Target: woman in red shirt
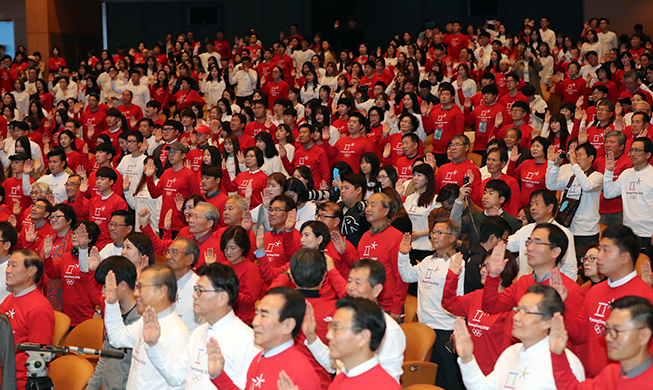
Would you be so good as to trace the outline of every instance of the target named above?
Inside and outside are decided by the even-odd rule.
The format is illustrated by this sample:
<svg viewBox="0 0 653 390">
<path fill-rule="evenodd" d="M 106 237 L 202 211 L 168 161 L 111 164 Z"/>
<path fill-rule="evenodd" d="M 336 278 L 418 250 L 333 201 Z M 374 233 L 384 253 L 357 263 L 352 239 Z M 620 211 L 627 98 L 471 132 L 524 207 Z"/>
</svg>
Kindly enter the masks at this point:
<svg viewBox="0 0 653 390">
<path fill-rule="evenodd" d="M 35 84 L 40 101 L 44 109 L 48 112 L 52 111 L 53 103 L 53 97 L 51 93 L 49 93 L 47 82 L 42 79 L 37 79 Z"/>
<path fill-rule="evenodd" d="M 50 73 L 55 74 L 56 74 L 59 68 L 63 66 L 64 67 L 66 66 L 66 62 L 63 58 L 59 57 L 60 52 L 58 46 L 57 48 L 56 46 L 52 48 L 52 55 L 49 60 L 49 69 Z"/>
<path fill-rule="evenodd" d="M 264 162 L 264 157 L 262 151 L 256 147 L 250 147 L 245 152 L 244 162 L 248 170 L 238 174 L 233 181 L 229 177 L 226 161 L 224 159 L 222 165 L 223 173 L 223 177 L 222 181 L 225 189 L 228 191 L 237 191 L 239 195 L 250 200 L 250 210 L 262 203 L 262 192 L 267 186 L 267 176 L 260 168 Z M 251 195 L 248 194 L 248 189 L 251 189 Z"/>
<path fill-rule="evenodd" d="M 540 189 L 546 189 L 547 150 L 550 144 L 546 138 L 537 136 L 532 140 L 530 151 L 533 159 L 528 159 L 518 166 L 515 165 L 521 155 L 516 145 L 513 148 L 510 154 L 510 160 L 507 171 L 507 174 L 520 181 L 521 187 L 520 205 L 523 206 L 530 204 L 530 194 L 534 191 Z"/>
<path fill-rule="evenodd" d="M 63 130 L 59 135 L 59 145 L 63 147 L 66 154 L 67 165 L 75 172 L 77 171 L 77 168 L 81 166 L 87 172 L 89 163 L 88 158 L 88 153 L 81 153 L 77 150 L 76 141 L 77 137 L 69 130 Z"/>
<path fill-rule="evenodd" d="M 149 86 L 150 92 L 152 99 L 158 101 L 161 105 L 161 110 L 166 109 L 169 102 L 169 96 L 170 92 L 168 86 L 168 75 L 165 70 L 161 69 L 156 74 L 156 80 L 153 84 Z"/>
</svg>

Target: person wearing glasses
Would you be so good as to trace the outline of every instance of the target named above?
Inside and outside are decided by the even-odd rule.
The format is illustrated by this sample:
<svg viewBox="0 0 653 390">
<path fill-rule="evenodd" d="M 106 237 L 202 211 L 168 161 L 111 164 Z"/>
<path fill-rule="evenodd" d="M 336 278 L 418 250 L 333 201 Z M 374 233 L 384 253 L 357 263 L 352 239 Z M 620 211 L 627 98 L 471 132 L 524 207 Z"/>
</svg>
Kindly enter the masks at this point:
<svg viewBox="0 0 653 390">
<path fill-rule="evenodd" d="M 447 158 L 452 159 L 448 154 L 449 145 L 453 140 L 455 135 L 460 135 L 464 134 L 465 120 L 464 114 L 454 102 L 456 91 L 452 84 L 447 82 L 443 82 L 439 84 L 439 93 L 440 103 L 432 108 L 430 114 L 430 119 L 433 123 L 434 130 L 433 137 L 433 153 L 435 157 L 437 165 L 440 167 L 447 163 Z"/>
<path fill-rule="evenodd" d="M 458 370 L 454 355 L 447 350 L 445 345 L 449 340 L 453 331 L 455 316 L 443 309 L 442 304 L 442 298 L 448 270 L 454 258 L 458 256 L 462 258 L 462 254 L 455 252 L 461 235 L 460 226 L 451 220 L 440 219 L 435 222 L 429 234 L 430 242 L 434 254 L 425 258 L 416 265 L 411 265 L 409 255 L 412 249 L 411 245 L 412 237 L 409 233 L 404 234 L 399 247 L 398 260 L 398 270 L 404 283 L 418 283 L 417 291 L 418 307 L 417 312 L 420 322 L 434 329 L 436 336 L 436 340 L 433 349 L 431 361 L 439 365 L 435 385 L 449 390 L 464 389 L 463 383 Z M 463 268 L 457 277 L 456 286 L 456 295 L 463 296 L 464 290 L 465 271 Z"/>
<path fill-rule="evenodd" d="M 52 211 L 53 206 L 48 199 L 37 199 L 29 210 L 30 221 L 26 225 L 24 222 L 18 237 L 18 247 L 38 250 L 46 237 L 54 233 L 50 224 L 49 217 Z"/>
<path fill-rule="evenodd" d="M 208 265 L 200 271 L 199 277 L 194 286 L 193 301 L 193 310 L 196 315 L 205 318 L 206 322 L 192 331 L 189 341 L 181 353 L 174 355 L 164 347 L 161 335 L 161 325 L 153 309 L 148 309 L 143 316 L 143 337 L 146 344 L 145 350 L 149 359 L 165 379 L 169 386 L 184 386 L 188 390 L 215 389 L 207 372 L 208 362 L 206 351 L 206 344 L 212 337 L 219 343 L 225 362 L 225 372 L 239 388 L 246 388 L 247 370 L 250 364 L 259 351 L 254 344 L 254 332 L 235 313 L 233 309 L 241 292 L 239 288 L 239 280 L 233 268 L 226 264 L 214 263 Z"/>
<path fill-rule="evenodd" d="M 608 358 L 612 352 L 610 349 L 606 350 L 606 344 L 600 331 L 600 326 L 605 326 L 610 314 L 610 301 L 626 296 L 641 296 L 653 303 L 653 291 L 650 286 L 651 279 L 645 281 L 639 277 L 635 269 L 635 265 L 640 253 L 639 239 L 630 227 L 620 225 L 612 225 L 603 231 L 596 262 L 598 273 L 606 277 L 608 282 L 598 284 L 590 289 L 585 298 L 584 312 L 587 343 L 587 358 L 585 362 L 586 371 L 589 378 L 597 376 L 608 364 Z M 647 264 L 643 269 L 651 266 Z"/>
<path fill-rule="evenodd" d="M 589 246 L 584 256 L 579 259 L 583 267 L 583 277 L 588 280 L 580 287 L 586 297 L 589 290 L 597 284 L 606 280 L 604 275 L 599 274 L 597 260 L 598 260 L 599 246 L 598 242 Z"/>
<path fill-rule="evenodd" d="M 447 184 L 455 184 L 461 187 L 464 183 L 464 179 L 467 175 L 468 171 L 471 171 L 471 178 L 470 183 L 473 191 L 481 184 L 481 175 L 479 170 L 468 158 L 468 154 L 470 147 L 470 141 L 468 137 L 463 134 L 459 134 L 452 137 L 447 147 L 447 156 L 450 162 L 439 167 L 439 169 L 435 177 L 436 181 L 436 192 L 439 192 L 442 187 Z"/>
<path fill-rule="evenodd" d="M 553 317 L 552 326 L 549 338 L 554 377 L 557 388 L 579 390 L 591 389 L 595 390 L 612 389 L 641 389 L 650 388 L 653 377 L 652 358 L 649 350 L 651 337 L 653 333 L 653 306 L 649 299 L 636 296 L 624 296 L 607 305 L 612 308 L 605 325 L 600 328 L 600 333 L 605 340 L 607 347 L 607 358 L 613 362 L 604 367 L 596 377 L 581 382 L 570 373 L 569 355 L 565 356 L 561 354 L 567 344 L 567 340 L 564 322 L 558 313 Z"/>
<path fill-rule="evenodd" d="M 578 135 L 579 140 L 579 144 L 587 142 L 591 143 L 597 150 L 597 155 L 601 156 L 605 154 L 604 149 L 604 134 L 615 129 L 613 122 L 615 118 L 615 106 L 613 102 L 608 99 L 600 99 L 596 105 L 596 118 L 594 122 L 583 131 L 583 125 L 581 122 L 581 128 Z"/>
<path fill-rule="evenodd" d="M 120 290 L 118 286 L 116 276 L 113 271 L 109 271 L 106 276 L 104 289 L 105 295 L 105 316 L 104 321 L 106 334 L 112 347 L 117 348 L 131 348 L 133 352 L 126 389 L 133 390 L 149 388 L 156 389 L 179 389 L 179 386 L 170 386 L 163 375 L 154 365 L 147 355 L 147 344 L 144 340 L 144 322 L 143 317 L 130 325 L 124 324 L 119 298 Z M 179 356 L 188 344 L 189 336 L 189 331 L 175 311 L 173 305 L 177 297 L 177 284 L 174 271 L 167 264 L 156 264 L 146 267 L 137 277 L 134 290 L 134 296 L 139 314 L 143 315 L 148 308 L 149 314 L 157 317 L 160 327 L 160 335 L 159 339 L 162 347 L 172 356 Z"/>
<path fill-rule="evenodd" d="M 527 257 L 528 265 L 533 270 L 532 274 L 523 275 L 511 286 L 499 294 L 498 290 L 501 280 L 500 276 L 506 265 L 505 256 L 506 244 L 500 241 L 494 248 L 488 262 L 488 274 L 483 290 L 482 310 L 489 314 L 497 314 L 510 311 L 524 295 L 529 287 L 536 284 L 553 286 L 559 293 L 567 310 L 565 318 L 567 329 L 570 329 L 570 339 L 575 347 L 585 342 L 584 325 L 586 321 L 582 311 L 584 299 L 580 287 L 576 282 L 576 276 L 572 279 L 562 272 L 559 268 L 565 257 L 565 253 L 569 253 L 568 247 L 573 244 L 573 239 L 554 223 L 537 223 L 532 230 L 528 226 L 519 230 L 531 230 L 530 235 L 525 240 L 525 249 L 523 255 Z M 514 234 L 508 240 L 508 248 L 510 248 Z M 574 267 L 577 259 L 572 255 Z"/>
<path fill-rule="evenodd" d="M 136 195 L 136 191 L 140 183 L 144 168 L 144 161 L 147 156 L 141 153 L 141 147 L 143 143 L 143 135 L 138 131 L 132 131 L 127 134 L 127 147 L 129 154 L 124 155 L 117 168 L 118 171 L 125 181 L 125 176 L 129 176 L 129 192 L 134 196 Z"/>
<path fill-rule="evenodd" d="M 111 270 L 115 275 L 118 301 L 120 309 L 120 313 L 124 319 L 124 324 L 128 326 L 140 319 L 141 315 L 136 308 L 136 301 L 134 294 L 137 272 L 136 266 L 129 260 L 121 256 L 113 256 L 104 260 L 98 267 L 94 275 L 89 277 L 86 282 L 94 290 L 99 290 L 96 285 L 104 286 L 107 273 Z M 123 359 L 116 359 L 100 357 L 93 373 L 86 386 L 86 390 L 115 389 L 124 389 L 127 383 L 132 356 L 132 348 L 118 349 L 111 347 L 109 340 L 104 338 L 102 349 L 125 353 Z M 104 306 L 104 300 L 101 294 L 95 297 L 100 305 Z"/>
<path fill-rule="evenodd" d="M 549 334 L 554 322 L 554 314 L 558 320 L 568 311 L 556 289 L 545 285 L 532 285 L 513 307 L 512 336 L 520 341 L 504 350 L 499 357 L 488 375 L 483 373 L 475 356 L 475 342 L 462 318 L 456 318 L 454 331 L 456 351 L 458 355 L 458 361 L 466 389 L 470 390 L 515 388 L 530 389 L 556 389 Z M 585 379 L 583 366 L 579 358 L 571 351 L 563 346 L 559 351 L 563 358 L 569 362 L 571 378 L 581 382 Z M 557 386 L 560 390 L 569 388 Z"/>
<path fill-rule="evenodd" d="M 653 154 L 653 141 L 645 137 L 639 137 L 634 140 L 628 150 L 633 167 L 623 171 L 617 180 L 613 181 L 615 166 L 614 155 L 610 153 L 606 156 L 604 179 L 604 198 L 609 199 L 621 196 L 623 204 L 623 224 L 631 228 L 641 240 L 641 251 L 651 259 L 653 255 L 653 224 L 650 223 L 653 219 L 653 168 L 649 162 Z"/>
<path fill-rule="evenodd" d="M 183 125 L 179 121 L 171 120 L 166 120 L 163 124 L 161 132 L 162 139 L 162 143 L 158 145 L 150 155 L 155 158 L 159 158 L 163 167 L 167 168 L 170 166 L 167 159 L 168 154 L 173 144 L 179 141 L 179 137 L 183 132 Z"/>
<path fill-rule="evenodd" d="M 131 233 L 135 231 L 135 215 L 127 210 L 116 210 L 111 214 L 111 218 L 108 225 L 109 227 L 109 236 L 113 241 L 105 246 L 100 252 L 100 258 L 103 260 L 111 256 L 120 256 L 122 251 L 125 238 Z"/>
</svg>

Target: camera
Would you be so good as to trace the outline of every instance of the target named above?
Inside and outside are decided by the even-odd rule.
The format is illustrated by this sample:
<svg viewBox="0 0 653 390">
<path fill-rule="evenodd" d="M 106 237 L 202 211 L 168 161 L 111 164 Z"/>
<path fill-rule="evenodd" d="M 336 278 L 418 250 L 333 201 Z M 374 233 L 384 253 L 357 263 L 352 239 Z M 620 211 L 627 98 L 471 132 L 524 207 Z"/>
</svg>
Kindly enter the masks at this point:
<svg viewBox="0 0 653 390">
<path fill-rule="evenodd" d="M 563 151 L 559 154 L 559 157 L 562 159 L 568 159 L 568 156 L 567 152 Z"/>
</svg>

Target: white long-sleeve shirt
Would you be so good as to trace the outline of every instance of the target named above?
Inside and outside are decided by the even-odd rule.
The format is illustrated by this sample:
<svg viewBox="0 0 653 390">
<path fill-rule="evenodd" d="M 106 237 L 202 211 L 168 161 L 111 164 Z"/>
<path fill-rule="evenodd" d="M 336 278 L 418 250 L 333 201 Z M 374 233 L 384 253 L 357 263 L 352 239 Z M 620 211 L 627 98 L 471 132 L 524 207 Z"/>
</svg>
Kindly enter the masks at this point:
<svg viewBox="0 0 653 390">
<path fill-rule="evenodd" d="M 519 277 L 532 273 L 533 269 L 528 264 L 526 249 L 526 241 L 530 236 L 534 229 L 537 223 L 531 223 L 523 227 L 513 234 L 509 236 L 506 249 L 512 253 L 519 252 L 518 262 L 519 260 Z M 568 246 L 567 251 L 559 267 L 561 272 L 573 280 L 577 279 L 577 264 L 575 247 L 573 235 L 568 229 L 558 223 L 553 218 L 548 222 L 559 226 L 567 236 L 568 240 Z"/>
<path fill-rule="evenodd" d="M 383 369 L 398 382 L 403 372 L 404 353 L 406 348 L 406 338 L 403 331 L 397 322 L 393 319 L 388 314 L 384 313 L 384 317 L 386 324 L 386 331 L 380 347 L 375 353 Z M 327 372 L 332 373 L 337 372 L 331 367 L 330 349 L 321 340 L 318 336 L 312 344 L 308 344 L 307 340 L 303 341 L 316 360 Z"/>
<path fill-rule="evenodd" d="M 43 182 L 49 185 L 54 195 L 56 205 L 68 199 L 66 194 L 65 185 L 69 176 L 69 174 L 64 171 L 58 175 L 50 174 L 44 176 L 39 179 L 38 182 Z M 23 187 L 24 191 L 28 191 L 31 187 L 28 182 L 27 187 L 25 184 L 25 179 L 28 175 L 23 175 Z"/>
<path fill-rule="evenodd" d="M 601 44 L 603 49 L 603 53 L 607 53 L 613 48 L 617 49 L 619 45 L 617 37 L 615 33 L 611 31 L 604 33 L 600 30 L 597 35 L 598 40 Z"/>
<path fill-rule="evenodd" d="M 418 206 L 418 202 L 420 195 L 417 191 L 407 197 L 403 205 L 412 223 L 412 227 L 413 231 L 422 231 L 429 230 L 428 221 L 428 215 L 437 206 L 436 198 L 434 197 L 431 203 L 425 207 L 421 206 Z M 428 251 L 432 250 L 431 244 L 428 235 L 416 239 L 412 243 L 412 249 Z"/>
<path fill-rule="evenodd" d="M 282 162 L 279 156 L 274 156 L 269 158 L 264 157 L 264 163 L 262 167 L 261 165 L 261 170 L 268 176 L 275 172 L 279 172 L 283 174 L 288 178 L 288 174 L 284 167 Z"/>
<path fill-rule="evenodd" d="M 199 326 L 193 308 L 193 298 L 194 288 L 200 277 L 191 269 L 189 272 L 180 278 L 177 282 L 177 300 L 173 305 L 178 316 L 186 326 L 191 333 L 193 331 Z"/>
<path fill-rule="evenodd" d="M 410 264 L 409 255 L 398 252 L 398 269 L 402 279 L 406 283 L 418 282 L 418 294 L 417 315 L 421 323 L 438 330 L 453 330 L 454 323 L 456 317 L 444 309 L 441 302 L 447 273 L 449 269 L 450 261 L 442 258 L 437 258 L 432 255 L 425 258 L 418 264 L 414 266 Z M 456 291 L 458 296 L 464 295 L 464 279 L 465 270 L 464 266 L 458 277 L 458 283 Z"/>
<path fill-rule="evenodd" d="M 567 194 L 568 198 L 578 200 L 580 197 L 580 204 L 572 220 L 569 230 L 576 236 L 591 236 L 600 233 L 599 218 L 600 220 L 599 207 L 600 197 L 603 184 L 603 175 L 597 171 L 593 172 L 587 177 L 578 164 L 568 164 L 561 167 L 556 166 L 552 161 L 548 161 L 546 176 L 546 185 L 548 190 L 555 191 L 564 191 L 573 175 L 576 175 Z"/>
<path fill-rule="evenodd" d="M 171 354 L 160 341 L 153 348 L 146 345 L 145 349 L 149 359 L 170 386 L 181 386 L 185 384 L 186 390 L 194 390 L 217 389 L 211 381 L 208 371 L 208 357 L 206 347 L 208 340 L 212 337 L 217 340 L 225 361 L 224 370 L 238 388 L 245 389 L 248 369 L 253 359 L 259 352 L 254 343 L 254 337 L 252 329 L 241 321 L 231 310 L 227 315 L 212 325 L 206 323 L 201 325 L 193 331 L 187 345 L 180 354 Z"/>
<path fill-rule="evenodd" d="M 120 85 L 114 81 L 111 81 L 111 86 L 113 91 L 121 94 L 128 89 L 132 93 L 133 97 L 132 103 L 140 107 L 144 114 L 146 110 L 146 105 L 150 100 L 150 93 L 149 89 L 146 84 L 141 83 L 137 86 L 134 86 L 130 80 L 127 84 Z"/>
<path fill-rule="evenodd" d="M 147 188 L 147 185 L 144 185 L 138 194 L 134 196 L 130 191 L 124 192 L 125 199 L 130 207 L 135 210 L 137 216 L 141 210 L 147 208 L 151 211 L 150 224 L 154 232 L 158 232 L 159 228 L 160 213 L 162 206 L 162 197 L 160 197 L 153 199 Z M 139 223 L 136 227 L 137 232 L 141 231 Z M 158 179 L 156 179 L 154 183 L 158 183 Z"/>
<path fill-rule="evenodd" d="M 242 69 L 229 73 L 230 84 L 235 85 L 236 92 L 236 96 L 240 97 L 244 97 L 252 95 L 256 86 L 257 80 L 257 73 L 253 69 L 249 69 L 246 71 Z"/>
<path fill-rule="evenodd" d="M 203 94 L 208 107 L 211 108 L 217 105 L 218 100 L 222 98 L 222 95 L 225 89 L 225 84 L 224 80 L 216 81 L 212 81 L 200 80 L 200 89 Z"/>
<path fill-rule="evenodd" d="M 627 169 L 620 174 L 617 180 L 613 182 L 613 178 L 614 172 L 606 170 L 604 174 L 604 198 L 609 199 L 621 196 L 623 207 L 623 224 L 629 227 L 640 237 L 649 237 L 653 236 L 653 196 L 653 167 L 649 164 L 644 169 L 637 171 L 633 168 Z"/>
<path fill-rule="evenodd" d="M 11 93 L 16 101 L 16 109 L 18 109 L 20 116 L 19 118 L 16 118 L 16 120 L 21 120 L 28 115 L 29 97 L 30 97 L 29 93 L 25 90 L 21 92 L 14 91 L 11 92 Z"/>
<path fill-rule="evenodd" d="M 119 303 L 112 304 L 106 303 L 105 310 L 105 329 L 111 345 L 116 348 L 132 348 L 133 352 L 129 377 L 127 383 L 126 390 L 158 389 L 181 390 L 184 386 L 169 386 L 162 375 L 154 366 L 147 355 L 146 344 L 143 340 L 143 318 L 138 320 L 130 325 L 125 326 L 122 320 Z M 171 306 L 157 314 L 161 331 L 159 342 L 172 356 L 179 356 L 186 346 L 189 339 L 189 331 Z"/>
<path fill-rule="evenodd" d="M 484 376 L 475 358 L 467 364 L 462 363 L 462 358 L 457 358 L 466 390 L 494 390 L 505 389 L 526 390 L 530 389 L 545 390 L 557 390 L 553 374 L 551 355 L 548 336 L 529 348 L 525 350 L 522 343 L 515 344 L 507 348 L 499 357 L 492 371 L 488 376 Z M 566 355 L 573 373 L 580 383 L 585 380 L 584 368 L 578 357 L 566 348 L 565 350 Z"/>
</svg>

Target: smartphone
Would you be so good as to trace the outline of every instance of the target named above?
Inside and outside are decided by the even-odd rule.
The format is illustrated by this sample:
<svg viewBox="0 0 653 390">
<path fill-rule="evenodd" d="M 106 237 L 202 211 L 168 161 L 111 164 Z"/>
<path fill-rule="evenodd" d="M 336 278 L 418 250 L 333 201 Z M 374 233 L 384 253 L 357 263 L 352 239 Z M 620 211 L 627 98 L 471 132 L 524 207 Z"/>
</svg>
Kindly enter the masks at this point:
<svg viewBox="0 0 653 390">
<path fill-rule="evenodd" d="M 333 171 L 333 176 L 334 180 L 339 181 L 340 181 L 340 175 L 339 170 L 338 168 L 334 168 Z"/>
<path fill-rule="evenodd" d="M 469 184 L 470 180 L 471 179 L 467 176 L 465 176 L 463 180 L 463 185 L 465 185 Z"/>
</svg>

